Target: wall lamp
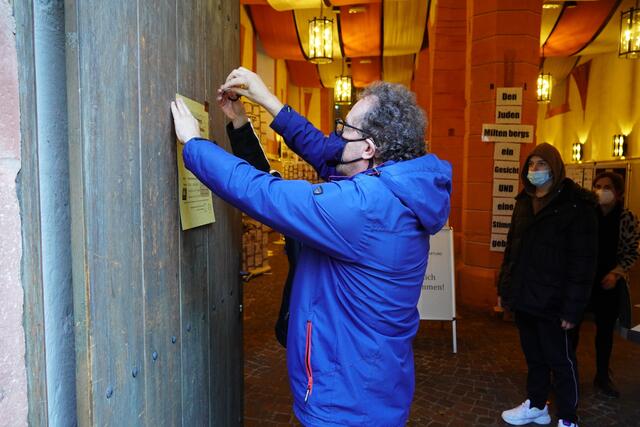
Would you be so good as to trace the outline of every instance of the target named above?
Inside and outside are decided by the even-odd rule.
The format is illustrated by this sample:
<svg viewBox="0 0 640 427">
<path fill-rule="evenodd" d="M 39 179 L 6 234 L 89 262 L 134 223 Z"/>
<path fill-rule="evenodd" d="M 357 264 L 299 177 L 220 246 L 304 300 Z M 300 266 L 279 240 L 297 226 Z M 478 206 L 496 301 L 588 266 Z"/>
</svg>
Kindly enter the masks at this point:
<svg viewBox="0 0 640 427">
<path fill-rule="evenodd" d="M 624 158 L 627 153 L 627 136 L 623 135 L 613 135 L 613 156 L 617 158 Z"/>
<path fill-rule="evenodd" d="M 578 142 L 572 145 L 572 160 L 575 162 L 581 162 L 583 157 L 583 144 L 582 144 Z"/>
</svg>

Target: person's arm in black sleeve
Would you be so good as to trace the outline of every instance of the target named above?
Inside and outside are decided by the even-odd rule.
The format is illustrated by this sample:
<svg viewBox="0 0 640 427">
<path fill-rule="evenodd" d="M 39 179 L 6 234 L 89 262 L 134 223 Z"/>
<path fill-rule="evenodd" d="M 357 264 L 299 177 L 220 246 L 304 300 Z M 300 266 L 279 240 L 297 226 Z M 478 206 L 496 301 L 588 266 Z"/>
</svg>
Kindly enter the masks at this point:
<svg viewBox="0 0 640 427">
<path fill-rule="evenodd" d="M 232 151 L 234 155 L 242 159 L 259 170 L 265 172 L 270 172 L 270 165 L 250 122 L 248 121 L 243 125 L 236 129 L 232 122 L 228 123 L 226 128 L 231 144 Z"/>
<path fill-rule="evenodd" d="M 504 298 L 507 294 L 509 287 L 510 283 L 511 269 L 511 249 L 512 239 L 513 219 L 507 235 L 507 241 L 498 279 L 498 296 Z"/>
<path fill-rule="evenodd" d="M 511 285 L 511 276 L 514 262 L 512 254 L 512 249 L 515 225 L 517 213 L 519 210 L 520 205 L 516 201 L 516 206 L 511 217 L 511 224 L 508 231 L 505 250 L 498 278 L 497 291 L 498 295 L 501 299 L 501 305 L 506 308 L 508 308 L 508 296 Z"/>
<path fill-rule="evenodd" d="M 244 160 L 252 166 L 261 171 L 265 172 L 269 172 L 270 166 L 259 140 L 248 118 L 243 104 L 240 100 L 239 96 L 229 92 L 225 92 L 219 89 L 217 96 L 217 101 L 220 108 L 230 122 L 227 125 L 226 130 L 231 143 L 231 147 L 234 155 Z"/>
<path fill-rule="evenodd" d="M 589 299 L 594 278 L 596 273 L 598 245 L 598 220 L 596 206 L 584 203 L 581 210 L 569 227 L 569 237 L 566 270 L 567 268 L 565 294 L 561 316 L 562 320 L 575 324 L 580 321 Z"/>
</svg>

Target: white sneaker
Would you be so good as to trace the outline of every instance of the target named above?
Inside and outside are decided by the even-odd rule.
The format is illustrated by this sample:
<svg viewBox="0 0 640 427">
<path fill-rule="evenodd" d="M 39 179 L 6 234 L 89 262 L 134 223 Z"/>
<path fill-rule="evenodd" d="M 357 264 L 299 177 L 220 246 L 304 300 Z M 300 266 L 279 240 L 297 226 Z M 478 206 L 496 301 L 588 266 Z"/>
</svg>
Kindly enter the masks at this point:
<svg viewBox="0 0 640 427">
<path fill-rule="evenodd" d="M 508 410 L 502 412 L 502 419 L 506 422 L 512 425 L 522 425 L 530 423 L 543 424 L 549 424 L 551 421 L 548 411 L 548 406 L 546 405 L 542 410 L 534 407 L 530 407 L 530 400 L 528 399 L 520 405 L 512 409 Z"/>
<path fill-rule="evenodd" d="M 558 422 L 558 427 L 577 427 L 579 426 L 575 423 L 571 422 L 567 420 L 559 419 Z"/>
</svg>

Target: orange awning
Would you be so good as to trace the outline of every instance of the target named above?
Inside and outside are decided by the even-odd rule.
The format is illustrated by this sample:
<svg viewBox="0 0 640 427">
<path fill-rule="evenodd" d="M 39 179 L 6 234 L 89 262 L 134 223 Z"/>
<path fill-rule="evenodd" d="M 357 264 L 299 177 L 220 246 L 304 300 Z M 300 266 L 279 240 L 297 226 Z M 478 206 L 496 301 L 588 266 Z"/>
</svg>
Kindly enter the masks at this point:
<svg viewBox="0 0 640 427">
<path fill-rule="evenodd" d="M 409 55 L 395 56 L 387 56 L 383 57 L 383 67 L 382 75 L 384 80 L 388 82 L 402 84 L 409 88 L 410 88 L 413 77 L 415 64 L 415 57 L 414 53 Z"/>
<path fill-rule="evenodd" d="M 364 87 L 374 81 L 381 79 L 381 63 L 379 57 L 371 57 L 369 58 L 353 58 L 351 65 L 351 71 L 354 87 Z"/>
<path fill-rule="evenodd" d="M 335 87 L 335 81 L 336 77 L 341 76 L 343 73 L 348 74 L 348 69 L 346 65 L 345 66 L 340 58 L 339 60 L 335 60 L 331 63 L 327 64 L 322 64 L 318 65 L 318 71 L 323 88 L 331 88 Z"/>
<path fill-rule="evenodd" d="M 281 11 L 297 9 L 319 8 L 323 0 L 268 0 L 268 3 L 276 10 Z"/>
<path fill-rule="evenodd" d="M 322 87 L 320 78 L 317 67 L 316 65 L 303 60 L 301 61 L 287 60 L 286 63 L 287 69 L 291 83 L 299 87 L 307 87 L 318 88 Z"/>
<path fill-rule="evenodd" d="M 368 4 L 381 3 L 381 0 L 331 0 L 332 7 L 333 6 L 357 6 L 365 4 Z"/>
<path fill-rule="evenodd" d="M 305 58 L 301 50 L 296 29 L 294 14 L 292 11 L 284 12 L 278 12 L 269 6 L 253 5 L 249 7 L 251 19 L 255 26 L 255 30 L 258 35 L 267 54 L 274 59 L 304 60 Z"/>
<path fill-rule="evenodd" d="M 413 54 L 417 54 L 420 50 L 422 46 L 424 38 L 425 27 L 428 11 L 429 3 L 427 0 L 414 2 L 405 1 L 387 2 L 383 3 L 383 55 L 386 57 Z"/>
<path fill-rule="evenodd" d="M 378 56 L 381 54 L 380 45 L 381 9 L 380 3 L 375 3 L 362 6 L 363 11 L 356 13 L 349 13 L 350 7 L 341 7 L 339 16 L 341 33 L 345 56 L 352 57 Z"/>
<path fill-rule="evenodd" d="M 611 17 L 618 7 L 620 0 L 599 0 L 601 1 L 584 2 L 580 2 L 574 7 L 565 7 L 554 30 L 552 32 L 544 46 L 544 56 L 568 56 L 576 54 L 588 45 L 600 32 L 604 28 Z"/>
</svg>

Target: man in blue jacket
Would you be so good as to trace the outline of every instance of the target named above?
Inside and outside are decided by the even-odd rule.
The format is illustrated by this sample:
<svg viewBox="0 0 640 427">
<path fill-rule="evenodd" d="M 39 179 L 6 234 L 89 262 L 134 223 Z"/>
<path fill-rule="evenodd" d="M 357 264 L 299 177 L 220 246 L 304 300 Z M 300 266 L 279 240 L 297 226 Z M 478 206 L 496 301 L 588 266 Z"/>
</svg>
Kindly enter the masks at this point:
<svg viewBox="0 0 640 427">
<path fill-rule="evenodd" d="M 312 165 L 329 182 L 321 184 L 283 180 L 257 170 L 209 141 L 200 138 L 197 123 L 181 100 L 171 104 L 178 139 L 185 142 L 184 157 L 186 166 L 217 195 L 254 218 L 302 242 L 291 298 L 287 350 L 287 364 L 296 417 L 306 426 L 399 426 L 406 425 L 415 385 L 412 343 L 420 323 L 416 306 L 427 265 L 430 236 L 440 230 L 447 220 L 450 206 L 451 166 L 424 151 L 425 118 L 413 95 L 402 86 L 377 82 L 365 90 L 344 121 L 337 121 L 335 131 L 327 138 L 310 123 L 271 94 L 259 77 L 247 69 L 240 68 L 233 71 L 220 89 L 247 97 L 267 109 L 274 117 L 271 127 L 283 136 L 290 148 Z"/>
</svg>

